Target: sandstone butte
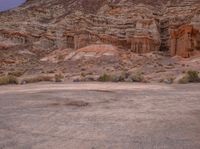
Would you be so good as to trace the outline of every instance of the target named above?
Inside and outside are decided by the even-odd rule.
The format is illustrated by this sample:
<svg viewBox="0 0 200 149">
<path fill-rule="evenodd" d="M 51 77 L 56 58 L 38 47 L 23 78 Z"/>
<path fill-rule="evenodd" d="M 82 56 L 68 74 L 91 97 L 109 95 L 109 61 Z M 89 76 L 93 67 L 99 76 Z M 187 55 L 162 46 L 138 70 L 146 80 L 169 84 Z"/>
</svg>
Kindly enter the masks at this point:
<svg viewBox="0 0 200 149">
<path fill-rule="evenodd" d="M 134 57 L 134 53 L 138 55 L 152 53 L 161 53 L 171 60 L 174 56 L 178 56 L 182 58 L 190 58 L 198 56 L 200 51 L 200 0 L 28 0 L 23 5 L 15 9 L 0 13 L 0 57 L 1 63 L 0 67 L 2 72 L 6 69 L 10 71 L 18 66 L 25 69 L 32 67 L 40 69 L 39 67 L 46 61 L 58 62 L 61 60 L 69 62 L 64 66 L 73 65 L 71 60 L 78 60 L 83 59 L 84 55 L 79 52 L 86 53 L 86 58 L 90 52 L 89 57 L 95 56 L 94 60 L 89 61 L 98 64 L 97 58 L 99 54 L 111 56 L 115 55 L 112 61 L 118 61 L 119 64 L 126 59 L 127 61 Z M 128 67 L 137 67 L 132 64 L 126 68 L 125 64 L 120 66 L 126 69 L 131 69 Z M 57 60 L 52 60 L 52 57 L 58 57 Z M 80 66 L 86 64 L 79 62 Z M 62 69 L 60 65 L 55 68 Z M 135 59 L 138 63 L 137 55 Z M 56 56 L 57 52 L 60 54 Z"/>
</svg>

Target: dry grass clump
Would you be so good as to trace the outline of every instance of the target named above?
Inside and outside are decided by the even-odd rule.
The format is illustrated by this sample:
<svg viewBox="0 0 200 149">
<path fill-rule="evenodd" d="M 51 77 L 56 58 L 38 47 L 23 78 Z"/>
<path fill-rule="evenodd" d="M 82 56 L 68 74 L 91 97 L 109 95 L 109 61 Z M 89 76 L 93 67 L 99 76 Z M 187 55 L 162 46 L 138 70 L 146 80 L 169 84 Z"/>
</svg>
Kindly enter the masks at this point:
<svg viewBox="0 0 200 149">
<path fill-rule="evenodd" d="M 24 73 L 23 71 L 12 71 L 14 72 L 9 72 L 8 75 L 18 77 L 22 76 Z"/>
<path fill-rule="evenodd" d="M 98 81 L 103 82 L 111 82 L 112 80 L 112 76 L 105 73 L 99 77 Z"/>
<path fill-rule="evenodd" d="M 55 82 L 62 82 L 64 78 L 65 77 L 61 74 L 56 74 L 55 77 Z"/>
<path fill-rule="evenodd" d="M 14 84 L 18 84 L 18 81 L 16 77 L 11 75 L 6 75 L 8 76 L 1 76 L 0 79 L 0 85 Z"/>
<path fill-rule="evenodd" d="M 197 71 L 189 71 L 178 81 L 180 84 L 195 83 L 199 83 L 200 81 L 199 72 Z"/>
<path fill-rule="evenodd" d="M 140 72 L 136 73 L 130 76 L 130 77 L 133 83 L 134 82 L 143 82 L 144 78 L 142 74 L 143 73 L 138 73 Z"/>
<path fill-rule="evenodd" d="M 124 72 L 118 75 L 110 75 L 106 74 L 106 73 L 100 76 L 98 80 L 98 81 L 105 82 L 143 82 L 144 80 L 143 74 L 141 73 L 132 73 L 134 74 L 124 73 Z"/>
<path fill-rule="evenodd" d="M 64 78 L 65 77 L 61 74 L 55 74 L 54 76 L 44 75 L 35 76 L 29 77 L 22 79 L 21 84 L 33 83 L 42 82 L 62 82 Z"/>
<path fill-rule="evenodd" d="M 112 77 L 112 81 L 115 82 L 128 82 L 129 74 L 127 72 L 123 72 L 118 75 L 115 75 Z M 129 81 L 130 81 L 130 80 L 129 79 Z"/>
</svg>

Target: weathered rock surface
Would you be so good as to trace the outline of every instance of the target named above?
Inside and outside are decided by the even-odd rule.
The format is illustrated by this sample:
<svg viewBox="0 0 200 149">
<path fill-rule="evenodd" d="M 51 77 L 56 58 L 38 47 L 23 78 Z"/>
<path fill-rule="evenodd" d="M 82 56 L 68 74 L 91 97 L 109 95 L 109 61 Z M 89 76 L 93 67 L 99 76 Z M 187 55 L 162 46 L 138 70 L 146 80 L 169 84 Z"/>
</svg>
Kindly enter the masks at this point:
<svg viewBox="0 0 200 149">
<path fill-rule="evenodd" d="M 41 63 L 46 63 L 51 62 L 56 63 L 69 62 L 65 65 L 72 65 L 71 60 L 83 61 L 89 57 L 93 58 L 95 63 L 104 65 L 105 59 L 109 64 L 111 60 L 118 61 L 120 66 L 115 69 L 121 68 L 128 69 L 135 67 L 133 59 L 138 56 L 133 54 L 142 54 L 154 52 L 160 52 L 164 55 L 179 56 L 187 58 L 199 55 L 200 49 L 200 0 L 94 0 L 28 0 L 25 4 L 16 9 L 0 13 L 0 49 L 1 55 L 0 72 L 7 68 L 11 64 L 16 64 L 11 67 L 13 69 L 20 65 L 25 66 L 27 63 L 26 69 L 36 67 L 40 69 Z M 19 51 L 26 51 L 25 53 Z M 114 57 L 113 59 L 108 56 Z"/>
<path fill-rule="evenodd" d="M 89 0 L 69 0 L 65 1 L 61 0 L 39 0 L 28 0 L 24 5 L 17 9 L 1 13 L 0 18 L 0 38 L 1 44 L 8 45 L 27 45 L 31 48 L 35 49 L 54 50 L 60 48 L 67 48 L 78 49 L 93 44 L 99 43 L 108 44 L 112 44 L 126 50 L 130 49 L 134 52 L 139 53 L 145 53 L 151 51 L 165 50 L 169 51 L 170 50 L 174 51 L 174 37 L 171 33 L 171 30 L 179 30 L 184 25 L 189 25 L 196 31 L 196 35 L 193 36 L 195 45 L 189 48 L 193 50 L 199 50 L 199 35 L 198 31 L 200 30 L 200 4 L 199 0 L 172 1 L 157 1 L 149 0 L 145 1 L 129 0 L 99 0 L 95 1 Z M 185 52 L 178 52 L 177 54 L 187 58 L 189 54 L 179 54 Z M 186 42 L 191 39 L 187 38 Z M 184 48 L 179 50 L 184 51 Z"/>
<path fill-rule="evenodd" d="M 95 58 L 102 57 L 109 57 L 118 56 L 118 52 L 117 48 L 111 45 L 108 45 L 101 44 L 97 45 L 93 45 L 87 46 L 83 48 L 77 49 L 79 50 L 74 51 L 70 49 L 59 49 L 52 52 L 40 60 L 43 61 L 44 61 L 56 63 L 68 60 L 72 60 L 85 59 Z"/>
<path fill-rule="evenodd" d="M 195 30 L 192 25 L 188 25 L 186 26 L 181 26 L 180 28 L 171 31 L 171 55 L 178 55 L 187 58 L 194 54 L 195 50 L 200 50 L 199 47 L 199 38 L 200 40 L 199 32 L 196 28 Z"/>
</svg>

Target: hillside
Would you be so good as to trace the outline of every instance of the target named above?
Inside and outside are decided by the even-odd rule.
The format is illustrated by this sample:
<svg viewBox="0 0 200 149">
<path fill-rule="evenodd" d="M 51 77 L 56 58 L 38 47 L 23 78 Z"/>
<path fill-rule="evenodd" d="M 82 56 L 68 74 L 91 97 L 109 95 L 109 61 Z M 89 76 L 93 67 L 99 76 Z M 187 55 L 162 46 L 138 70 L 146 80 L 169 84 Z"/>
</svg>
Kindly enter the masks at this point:
<svg viewBox="0 0 200 149">
<path fill-rule="evenodd" d="M 104 73 L 111 74 L 131 73 L 142 74 L 146 81 L 159 81 L 175 79 L 176 77 L 189 70 L 200 71 L 200 1 L 198 0 L 101 0 L 28 0 L 26 3 L 16 9 L 0 13 L 0 74 L 3 75 L 17 71 L 22 72 L 23 76 L 43 74 L 51 74 L 62 73 L 67 79 L 76 80 L 92 80 Z"/>
</svg>

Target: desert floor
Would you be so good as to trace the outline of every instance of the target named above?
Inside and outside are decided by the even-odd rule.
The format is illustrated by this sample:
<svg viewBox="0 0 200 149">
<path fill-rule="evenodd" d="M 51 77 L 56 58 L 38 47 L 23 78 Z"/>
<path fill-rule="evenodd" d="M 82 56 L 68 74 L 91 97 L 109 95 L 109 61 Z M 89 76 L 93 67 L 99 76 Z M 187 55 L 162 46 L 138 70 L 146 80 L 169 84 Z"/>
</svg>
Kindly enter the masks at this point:
<svg viewBox="0 0 200 149">
<path fill-rule="evenodd" d="M 0 86 L 0 149 L 200 149 L 200 84 L 176 85 L 151 84 L 115 83 L 73 83 L 57 84 L 42 83 L 38 84 L 33 84 L 13 86 L 14 85 Z"/>
</svg>

